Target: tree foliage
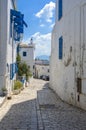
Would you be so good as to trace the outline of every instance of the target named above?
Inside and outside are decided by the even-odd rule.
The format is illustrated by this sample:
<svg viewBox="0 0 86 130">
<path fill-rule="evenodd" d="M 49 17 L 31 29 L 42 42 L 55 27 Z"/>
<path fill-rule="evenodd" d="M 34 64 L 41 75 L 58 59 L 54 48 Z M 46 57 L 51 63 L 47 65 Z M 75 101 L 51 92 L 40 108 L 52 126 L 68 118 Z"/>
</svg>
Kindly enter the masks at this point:
<svg viewBox="0 0 86 130">
<path fill-rule="evenodd" d="M 22 82 L 21 82 L 17 80 L 17 81 L 14 82 L 14 90 L 21 89 L 23 86 Z"/>
<path fill-rule="evenodd" d="M 16 59 L 16 60 L 18 64 L 21 62 L 21 57 L 18 53 Z"/>
<path fill-rule="evenodd" d="M 18 76 L 22 76 L 25 75 L 26 76 L 26 80 L 28 80 L 28 78 L 32 76 L 31 72 L 30 71 L 30 67 L 28 67 L 28 66 L 25 62 L 21 62 L 21 58 L 19 54 L 18 53 L 16 60 L 17 60 L 18 70 Z"/>
</svg>

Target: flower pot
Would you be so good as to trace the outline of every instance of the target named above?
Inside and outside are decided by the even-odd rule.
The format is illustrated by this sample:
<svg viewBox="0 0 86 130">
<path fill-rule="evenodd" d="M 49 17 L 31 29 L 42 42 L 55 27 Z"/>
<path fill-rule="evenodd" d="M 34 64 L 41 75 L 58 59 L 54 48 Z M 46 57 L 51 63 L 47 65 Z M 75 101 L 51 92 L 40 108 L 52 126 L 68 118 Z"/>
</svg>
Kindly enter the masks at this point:
<svg viewBox="0 0 86 130">
<path fill-rule="evenodd" d="M 20 93 L 20 89 L 16 90 L 13 90 L 13 94 L 16 95 L 18 95 Z"/>
</svg>

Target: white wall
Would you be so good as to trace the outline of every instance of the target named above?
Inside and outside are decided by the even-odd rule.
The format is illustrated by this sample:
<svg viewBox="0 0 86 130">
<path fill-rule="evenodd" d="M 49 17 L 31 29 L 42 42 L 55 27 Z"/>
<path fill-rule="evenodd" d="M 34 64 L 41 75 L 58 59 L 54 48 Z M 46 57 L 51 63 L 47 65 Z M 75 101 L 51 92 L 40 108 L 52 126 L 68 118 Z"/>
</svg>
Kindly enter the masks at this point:
<svg viewBox="0 0 86 130">
<path fill-rule="evenodd" d="M 85 0 L 62 0 L 63 2 L 63 16 L 65 16 L 69 14 L 69 12 L 70 12 L 74 9 L 78 7 L 76 6 L 81 6 L 79 5 L 84 4 Z M 57 22 L 58 20 L 58 0 L 56 0 L 56 15 L 55 18 Z"/>
<path fill-rule="evenodd" d="M 1 0 L 0 3 L 0 85 L 1 83 L 0 87 L 4 86 L 4 84 L 5 76 L 4 78 L 6 71 L 5 67 L 6 69 L 6 53 L 7 49 L 6 51 L 7 44 L 6 46 L 7 34 L 7 18 L 6 20 L 7 16 L 7 13 L 4 13 L 5 8 L 7 12 L 7 8 L 6 4 L 7 6 L 7 1 L 5 0 L 3 3 L 3 0 Z"/>
<path fill-rule="evenodd" d="M 49 70 L 50 72 L 49 65 L 39 65 L 35 64 L 35 75 L 37 78 L 41 78 L 39 77 L 43 75 L 49 76 L 50 73 Z"/>
<path fill-rule="evenodd" d="M 14 8 L 13 7 L 12 2 L 11 0 L 0 0 L 0 88 L 4 87 L 5 86 L 8 88 L 6 89 L 11 89 L 12 83 L 12 81 L 10 81 L 10 65 L 12 62 L 12 39 L 10 37 L 10 9 Z M 16 60 L 16 45 L 13 46 L 15 46 L 13 50 L 14 50 L 13 55 L 14 55 L 13 62 L 17 61 Z"/>
<path fill-rule="evenodd" d="M 7 27 L 7 53 L 6 57 L 7 61 L 6 62 L 9 66 L 9 70 L 8 72 L 8 67 L 5 69 L 7 70 L 6 73 L 7 75 L 6 80 L 7 86 L 9 90 L 10 91 L 11 91 L 13 83 L 12 79 L 11 81 L 10 78 L 10 64 L 15 63 L 16 63 L 16 42 L 14 41 L 13 40 L 10 36 L 10 9 L 13 9 L 12 1 L 10 0 L 11 1 L 8 0 L 8 4 L 7 9 L 8 10 L 7 13 L 7 21 L 8 19 L 7 24 L 8 22 Z M 16 78 L 16 73 L 15 76 L 14 75 L 13 80 L 17 79 Z"/>
<path fill-rule="evenodd" d="M 81 94 L 77 92 L 77 84 L 76 80 L 79 76 L 82 79 L 83 76 L 81 70 L 82 72 L 81 62 L 82 64 L 82 52 L 81 47 L 83 47 L 82 43 L 83 41 L 83 29 L 82 31 L 83 25 L 82 27 L 83 21 L 82 22 L 83 12 L 83 4 L 85 4 L 86 2 L 86 0 L 75 0 L 77 1 L 72 0 L 68 1 L 69 0 L 63 0 L 63 17 L 58 22 L 58 17 L 56 17 L 56 22 L 54 28 L 52 32 L 52 39 L 51 52 L 50 71 L 50 85 L 57 93 L 62 99 L 70 103 L 78 106 L 82 108 L 86 109 L 86 94 L 83 94 L 83 91 Z M 63 37 L 63 56 L 62 60 L 59 60 L 58 56 L 59 52 L 59 39 L 62 35 Z M 56 16 L 58 13 L 58 8 L 56 8 Z M 82 83 L 85 84 L 86 82 L 82 80 Z M 72 51 L 70 53 L 70 51 L 72 47 Z M 78 100 L 78 94 L 80 99 Z M 85 76 L 84 78 L 86 78 Z"/>
<path fill-rule="evenodd" d="M 29 47 L 27 44 L 27 47 L 21 47 L 20 45 L 20 49 L 19 53 L 21 57 L 21 59 L 22 61 L 27 63 L 28 66 L 30 66 L 30 69 L 33 75 L 33 71 L 34 59 L 34 45 L 33 47 Z M 23 56 L 23 52 L 26 52 L 27 54 L 27 56 Z"/>
</svg>

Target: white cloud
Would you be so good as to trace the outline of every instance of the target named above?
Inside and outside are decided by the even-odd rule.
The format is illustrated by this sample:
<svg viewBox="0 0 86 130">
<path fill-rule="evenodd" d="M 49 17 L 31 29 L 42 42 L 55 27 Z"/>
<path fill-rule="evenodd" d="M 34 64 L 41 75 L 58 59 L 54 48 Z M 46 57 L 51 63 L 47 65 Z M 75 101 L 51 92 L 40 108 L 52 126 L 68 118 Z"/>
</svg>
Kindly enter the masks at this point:
<svg viewBox="0 0 86 130">
<path fill-rule="evenodd" d="M 56 23 L 54 23 L 50 25 L 50 28 L 53 28 L 55 24 Z"/>
<path fill-rule="evenodd" d="M 40 24 L 40 27 L 44 27 L 45 25 L 44 24 Z"/>
<path fill-rule="evenodd" d="M 33 39 L 33 41 L 35 44 L 35 57 L 41 55 L 50 55 L 51 47 L 51 33 L 46 34 L 42 34 L 39 32 L 36 33 L 32 35 Z M 30 39 L 29 39 L 25 42 L 29 43 Z"/>
<path fill-rule="evenodd" d="M 55 3 L 51 1 L 48 5 L 47 3 L 38 13 L 37 12 L 35 16 L 39 18 L 42 18 L 46 20 L 46 22 L 52 22 L 53 12 L 55 8 Z"/>
</svg>

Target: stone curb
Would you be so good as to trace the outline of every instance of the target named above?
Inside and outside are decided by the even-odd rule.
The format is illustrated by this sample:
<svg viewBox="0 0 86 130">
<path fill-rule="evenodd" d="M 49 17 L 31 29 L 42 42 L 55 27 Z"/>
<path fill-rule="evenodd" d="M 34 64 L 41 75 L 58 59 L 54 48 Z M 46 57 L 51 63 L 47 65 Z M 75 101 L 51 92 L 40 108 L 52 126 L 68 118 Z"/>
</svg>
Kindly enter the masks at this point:
<svg viewBox="0 0 86 130">
<path fill-rule="evenodd" d="M 7 96 L 3 97 L 1 104 L 0 102 L 0 107 L 2 107 L 2 106 L 5 102 L 7 100 Z"/>
</svg>

